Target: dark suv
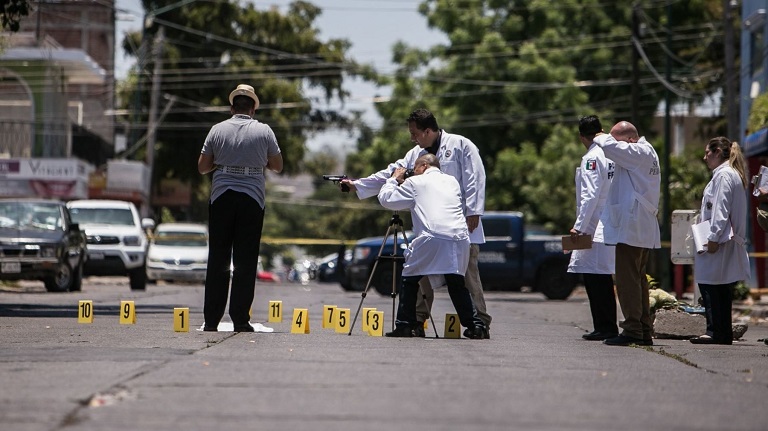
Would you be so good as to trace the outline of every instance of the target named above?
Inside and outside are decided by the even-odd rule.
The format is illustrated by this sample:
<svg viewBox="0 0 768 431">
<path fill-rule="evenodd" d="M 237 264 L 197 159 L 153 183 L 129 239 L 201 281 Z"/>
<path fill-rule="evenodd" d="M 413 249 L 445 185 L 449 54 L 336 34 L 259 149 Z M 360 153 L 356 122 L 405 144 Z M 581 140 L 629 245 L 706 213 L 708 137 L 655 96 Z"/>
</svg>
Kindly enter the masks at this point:
<svg viewBox="0 0 768 431">
<path fill-rule="evenodd" d="M 81 291 L 84 263 L 87 258 L 85 233 L 81 232 L 78 224 L 72 223 L 69 212 L 63 202 L 38 199 L 0 199 L 0 280 L 43 280 L 46 290 L 52 292 Z"/>
</svg>

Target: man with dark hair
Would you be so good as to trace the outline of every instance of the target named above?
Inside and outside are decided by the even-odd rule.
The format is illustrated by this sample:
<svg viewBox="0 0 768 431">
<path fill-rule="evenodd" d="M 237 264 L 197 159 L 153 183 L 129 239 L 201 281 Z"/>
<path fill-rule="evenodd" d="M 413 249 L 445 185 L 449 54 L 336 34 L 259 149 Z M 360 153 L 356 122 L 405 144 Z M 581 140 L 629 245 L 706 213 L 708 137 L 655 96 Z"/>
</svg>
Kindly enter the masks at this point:
<svg viewBox="0 0 768 431">
<path fill-rule="evenodd" d="M 592 235 L 592 245 L 591 249 L 572 250 L 568 271 L 572 273 L 582 273 L 592 316 L 594 331 L 582 336 L 587 340 L 603 340 L 618 336 L 616 304 L 612 274 L 615 266 L 615 247 L 605 245 L 603 236 L 605 213 L 604 209 L 614 172 L 614 163 L 605 157 L 603 150 L 593 142 L 595 135 L 603 131 L 598 116 L 591 115 L 583 117 L 579 120 L 579 139 L 587 150 L 586 154 L 582 157 L 580 166 L 576 170 L 576 220 L 570 232 L 572 238 L 576 239 L 580 235 Z"/>
<path fill-rule="evenodd" d="M 202 175 L 213 171 L 209 209 L 209 250 L 204 303 L 205 331 L 216 331 L 225 311 L 229 291 L 230 275 L 230 265 L 234 266 L 232 273 L 232 290 L 229 312 L 236 332 L 255 332 L 250 323 L 250 309 L 253 301 L 265 203 L 265 168 L 278 172 L 282 172 L 283 160 L 275 135 L 269 126 L 252 118 L 260 102 L 251 85 L 240 84 L 229 95 L 232 117 L 213 126 L 204 142 L 197 168 Z"/>
<path fill-rule="evenodd" d="M 365 178 L 354 180 L 345 179 L 341 181 L 341 186 L 345 185 L 357 193 L 360 199 L 376 196 L 383 185 L 397 168 L 413 169 L 417 158 L 425 154 L 431 154 L 436 156 L 443 172 L 452 176 L 457 180 L 461 188 L 463 210 L 469 232 L 471 245 L 469 262 L 465 276 L 465 281 L 485 328 L 485 338 L 490 338 L 489 331 L 491 317 L 487 312 L 477 264 L 480 244 L 486 242 L 480 218 L 484 212 L 485 194 L 485 170 L 477 148 L 474 143 L 465 137 L 448 133 L 440 129 L 434 115 L 426 109 L 417 109 L 410 114 L 407 121 L 411 141 L 417 144 L 403 158 L 391 164 L 387 168 Z M 433 287 L 428 278 L 422 278 L 420 285 L 426 300 L 422 302 L 418 297 L 417 312 L 419 321 L 423 323 L 429 317 L 433 296 Z M 415 327 L 416 336 L 424 336 L 424 327 Z"/>
<path fill-rule="evenodd" d="M 424 154 L 414 162 L 414 175 L 405 180 L 405 168 L 396 168 L 389 180 L 383 185 L 378 195 L 380 203 L 386 208 L 394 210 L 410 210 L 415 236 L 405 254 L 395 331 L 384 334 L 388 337 L 413 337 L 416 327 L 423 326 L 416 318 L 416 302 L 420 278 L 437 278 L 441 284 L 445 282 L 462 326 L 466 327 L 465 337 L 475 339 L 485 338 L 484 323 L 479 319 L 470 295 L 463 281 L 469 259 L 469 235 L 463 211 L 460 186 L 455 178 L 440 171 L 438 158 L 431 154 Z"/>
</svg>

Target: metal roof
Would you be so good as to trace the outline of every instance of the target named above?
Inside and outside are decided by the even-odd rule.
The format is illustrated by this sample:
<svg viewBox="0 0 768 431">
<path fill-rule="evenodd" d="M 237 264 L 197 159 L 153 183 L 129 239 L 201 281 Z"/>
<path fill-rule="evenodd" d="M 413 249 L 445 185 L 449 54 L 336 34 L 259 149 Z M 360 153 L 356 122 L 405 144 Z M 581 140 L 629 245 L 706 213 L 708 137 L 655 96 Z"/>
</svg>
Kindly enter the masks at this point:
<svg viewBox="0 0 768 431">
<path fill-rule="evenodd" d="M 42 62 L 46 62 L 64 69 L 68 83 L 73 84 L 103 84 L 106 78 L 107 72 L 96 63 L 85 51 L 78 49 L 69 49 L 65 48 L 57 49 L 30 47 L 22 48 L 9 48 L 0 54 L 0 66 L 9 63 Z"/>
</svg>

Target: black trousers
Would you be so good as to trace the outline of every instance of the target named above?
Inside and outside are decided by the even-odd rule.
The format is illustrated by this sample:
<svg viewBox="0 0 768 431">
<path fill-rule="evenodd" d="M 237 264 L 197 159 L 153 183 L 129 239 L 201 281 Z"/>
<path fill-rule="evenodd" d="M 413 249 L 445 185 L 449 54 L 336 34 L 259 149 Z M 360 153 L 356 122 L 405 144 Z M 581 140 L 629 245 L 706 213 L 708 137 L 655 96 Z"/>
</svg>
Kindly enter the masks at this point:
<svg viewBox="0 0 768 431">
<path fill-rule="evenodd" d="M 229 293 L 230 275 L 230 262 L 234 267 L 232 273 L 231 298 L 229 308 L 229 314 L 234 326 L 249 324 L 250 310 L 254 297 L 257 268 L 264 214 L 264 210 L 257 202 L 247 194 L 229 190 L 217 198 L 213 203 L 209 204 L 209 252 L 205 288 L 204 309 L 205 327 L 217 327 L 224 314 Z"/>
<path fill-rule="evenodd" d="M 459 317 L 461 325 L 468 328 L 484 328 L 484 324 L 478 315 L 470 294 L 464 283 L 464 276 L 455 274 L 444 274 L 449 295 Z M 396 319 L 395 323 L 397 327 L 412 327 L 417 324 L 416 309 L 416 301 L 419 290 L 419 281 L 423 276 L 403 276 L 399 294 L 399 301 Z"/>
<path fill-rule="evenodd" d="M 699 284 L 699 289 L 702 295 L 704 306 L 706 310 L 707 324 L 707 329 L 712 329 L 714 342 L 731 344 L 733 340 L 732 321 L 732 291 L 736 283 L 729 284 L 719 285 Z"/>
<path fill-rule="evenodd" d="M 584 282 L 589 301 L 590 309 L 593 321 L 594 331 L 613 334 L 618 334 L 616 297 L 615 296 L 613 279 L 611 274 L 599 274 L 583 273 Z"/>
</svg>

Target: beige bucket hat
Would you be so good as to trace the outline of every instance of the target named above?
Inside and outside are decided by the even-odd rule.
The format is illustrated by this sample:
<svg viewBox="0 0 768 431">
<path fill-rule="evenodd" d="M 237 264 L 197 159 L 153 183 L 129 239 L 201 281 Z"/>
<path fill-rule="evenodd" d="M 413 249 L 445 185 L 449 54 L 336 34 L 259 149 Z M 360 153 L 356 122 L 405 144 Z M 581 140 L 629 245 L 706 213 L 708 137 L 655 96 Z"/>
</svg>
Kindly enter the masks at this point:
<svg viewBox="0 0 768 431">
<path fill-rule="evenodd" d="M 229 98 L 230 106 L 233 102 L 234 97 L 239 96 L 246 96 L 254 100 L 255 104 L 254 110 L 259 108 L 260 102 L 252 86 L 244 84 L 239 84 L 237 88 L 230 93 Z"/>
</svg>

